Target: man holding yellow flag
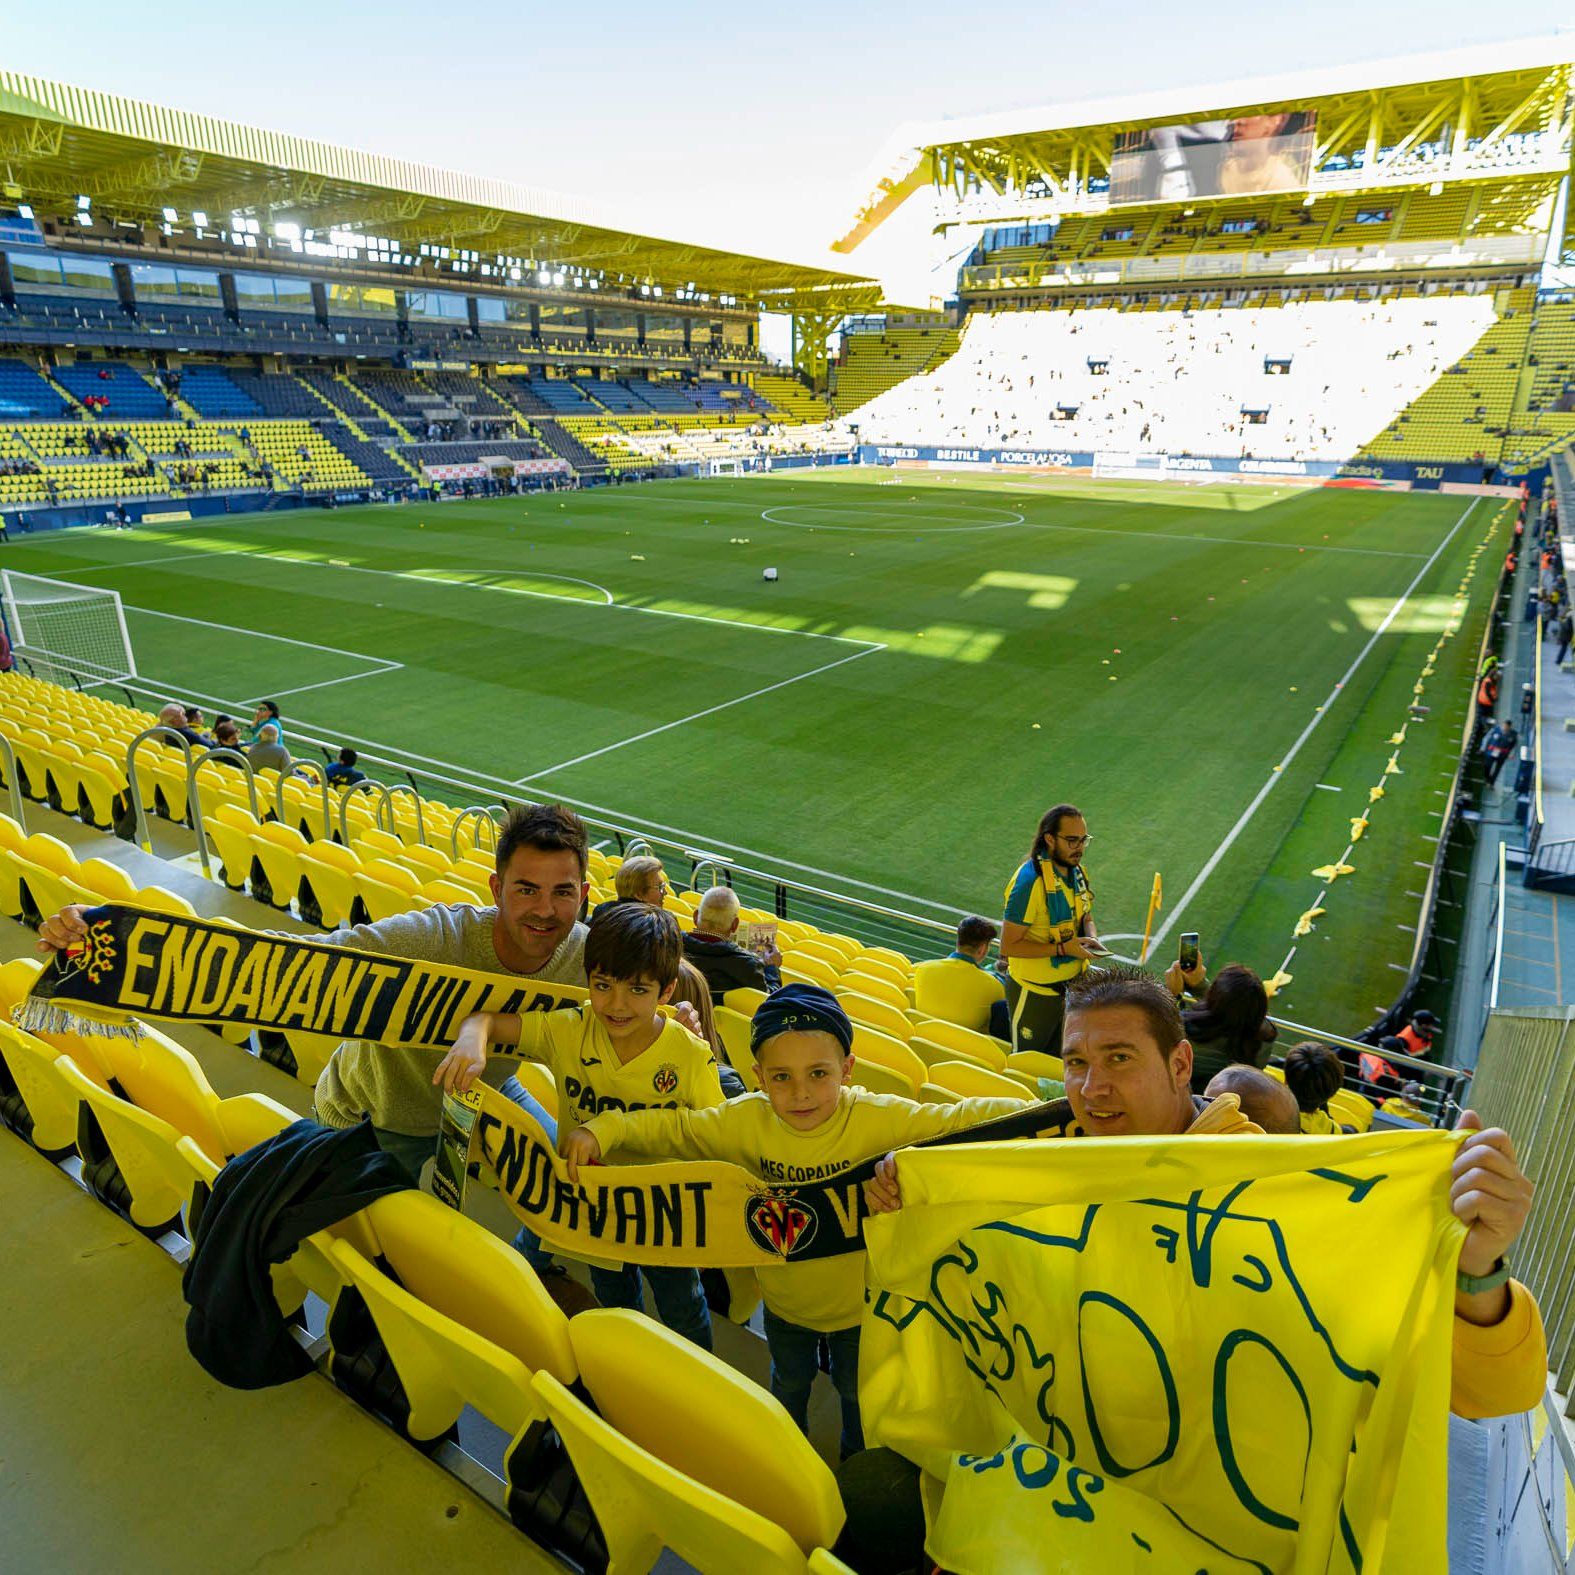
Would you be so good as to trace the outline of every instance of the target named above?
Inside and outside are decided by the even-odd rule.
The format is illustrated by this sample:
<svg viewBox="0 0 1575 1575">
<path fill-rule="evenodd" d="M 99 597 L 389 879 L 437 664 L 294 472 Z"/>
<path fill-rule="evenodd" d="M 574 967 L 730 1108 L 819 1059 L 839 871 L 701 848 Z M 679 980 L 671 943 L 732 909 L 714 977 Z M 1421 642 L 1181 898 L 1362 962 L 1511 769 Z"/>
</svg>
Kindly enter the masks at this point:
<svg viewBox="0 0 1575 1575">
<path fill-rule="evenodd" d="M 1527 1220 L 1532 1192 L 1508 1137 L 1466 1113 L 1452 1154 L 1446 1136 L 1274 1140 L 1155 1149 L 1136 1184 L 1121 1176 L 1125 1146 L 1077 1144 L 1076 1159 L 1041 1170 L 1018 1145 L 993 1145 L 970 1158 L 982 1178 L 966 1187 L 946 1151 L 887 1157 L 865 1189 L 872 1213 L 903 1211 L 893 1230 L 868 1230 L 872 1298 L 864 1329 L 872 1357 L 860 1391 L 878 1448 L 850 1460 L 839 1475 L 850 1520 L 836 1551 L 862 1575 L 934 1565 L 986 1573 L 1109 1568 L 1115 1544 L 1175 1556 L 1211 1552 L 1205 1525 L 1262 1554 L 1257 1567 L 1274 1567 L 1298 1537 L 1330 1543 L 1329 1568 L 1406 1568 L 1439 1567 L 1415 1558 L 1443 1520 L 1399 1544 L 1389 1507 L 1439 1503 L 1443 1407 L 1471 1419 L 1526 1410 L 1539 1401 L 1546 1378 L 1546 1341 L 1534 1298 L 1509 1276 L 1507 1255 Z M 1088 971 L 1066 992 L 1064 1137 L 1256 1133 L 1228 1095 L 1209 1103 L 1190 1094 L 1191 1050 L 1170 992 L 1134 969 Z M 1360 1238 L 1368 1209 L 1395 1228 L 1366 1267 L 1368 1296 L 1393 1301 L 1398 1319 L 1376 1327 L 1341 1307 L 1342 1268 L 1326 1273 L 1329 1224 Z M 1161 1373 L 1171 1420 L 1129 1403 L 1153 1372 Z M 1238 1394 L 1224 1376 L 1239 1345 L 1253 1377 Z M 1223 1424 L 1225 1488 L 1214 1483 L 1214 1440 Z M 1255 1437 L 1251 1456 L 1234 1454 L 1230 1429 Z"/>
</svg>

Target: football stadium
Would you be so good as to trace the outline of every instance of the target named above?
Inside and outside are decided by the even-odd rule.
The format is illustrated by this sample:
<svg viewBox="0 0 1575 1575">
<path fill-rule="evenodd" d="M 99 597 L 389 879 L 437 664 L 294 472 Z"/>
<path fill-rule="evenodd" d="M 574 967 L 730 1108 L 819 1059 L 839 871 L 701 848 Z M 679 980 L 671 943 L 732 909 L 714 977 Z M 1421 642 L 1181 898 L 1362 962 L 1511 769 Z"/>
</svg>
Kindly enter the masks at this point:
<svg viewBox="0 0 1575 1575">
<path fill-rule="evenodd" d="M 1575 506 L 1575 42 L 1567 36 L 899 125 L 842 230 L 781 257 L 659 234 L 538 188 L 0 70 L 0 1188 L 5 1198 L 0 1569 L 501 1568 L 575 1573 L 1532 1572 L 1575 1570 L 1575 989 L 1575 636 L 1564 554 Z M 865 259 L 910 233 L 937 288 L 898 291 Z"/>
</svg>

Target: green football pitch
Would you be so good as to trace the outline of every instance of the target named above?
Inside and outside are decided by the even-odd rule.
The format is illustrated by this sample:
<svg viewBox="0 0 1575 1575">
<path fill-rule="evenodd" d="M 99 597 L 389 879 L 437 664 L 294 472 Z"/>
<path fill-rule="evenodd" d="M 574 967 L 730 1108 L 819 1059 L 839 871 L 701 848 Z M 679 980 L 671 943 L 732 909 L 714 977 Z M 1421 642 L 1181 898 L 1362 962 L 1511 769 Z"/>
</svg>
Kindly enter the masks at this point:
<svg viewBox="0 0 1575 1575">
<path fill-rule="evenodd" d="M 119 592 L 145 693 L 239 710 L 256 697 L 277 697 L 296 734 L 346 741 L 507 797 L 558 796 L 626 829 L 931 917 L 998 910 L 1041 810 L 1062 799 L 1083 807 L 1095 838 L 1087 862 L 1106 934 L 1139 932 L 1154 871 L 1163 873 L 1162 954 L 1181 930 L 1201 931 L 1206 957 L 1278 969 L 1298 915 L 1318 902 L 1328 910 L 1297 946 L 1281 1008 L 1330 1027 L 1370 1021 L 1402 984 L 1455 759 L 1495 560 L 1485 557 L 1461 631 L 1445 649 L 1367 834 L 1326 898 L 1312 868 L 1338 859 L 1385 763 L 1474 549 L 1509 532 L 1498 501 L 1409 493 L 1077 482 L 838 470 L 780 478 L 657 483 L 572 495 L 258 515 L 12 538 L 0 566 Z"/>
</svg>

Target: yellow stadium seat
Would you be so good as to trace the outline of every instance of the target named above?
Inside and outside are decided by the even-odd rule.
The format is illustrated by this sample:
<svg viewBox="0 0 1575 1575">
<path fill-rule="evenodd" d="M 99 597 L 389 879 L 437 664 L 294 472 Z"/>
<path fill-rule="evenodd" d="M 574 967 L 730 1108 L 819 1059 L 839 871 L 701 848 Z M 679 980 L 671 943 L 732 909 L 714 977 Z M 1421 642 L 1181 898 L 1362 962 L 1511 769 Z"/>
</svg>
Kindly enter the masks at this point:
<svg viewBox="0 0 1575 1575">
<path fill-rule="evenodd" d="M 688 1566 L 703 1571 L 749 1571 L 753 1575 L 806 1575 L 810 1565 L 784 1529 L 671 1467 L 657 1455 L 626 1438 L 549 1375 L 541 1374 L 533 1381 L 535 1394 L 563 1441 L 602 1528 L 609 1554 L 608 1575 L 634 1575 L 652 1569 L 668 1548 Z"/>
<path fill-rule="evenodd" d="M 325 817 L 321 791 L 318 786 L 295 777 L 284 779 L 282 790 L 282 813 L 279 797 L 272 798 L 263 810 L 273 809 L 282 821 L 300 831 L 310 841 L 331 838 L 334 828 Z"/>
<path fill-rule="evenodd" d="M 750 987 L 736 987 L 723 993 L 721 1000 L 728 1007 L 746 1017 L 752 1018 L 756 1009 L 767 997 L 767 992 Z"/>
<path fill-rule="evenodd" d="M 521 1060 L 516 1065 L 515 1076 L 528 1093 L 533 1096 L 556 1120 L 559 1110 L 557 1087 L 552 1074 L 540 1063 L 528 1060 Z"/>
<path fill-rule="evenodd" d="M 906 995 L 912 990 L 913 970 L 899 968 L 872 952 L 861 952 L 848 962 L 846 971 L 855 972 L 878 979 L 895 987 Z"/>
<path fill-rule="evenodd" d="M 1065 1083 L 1065 1069 L 1061 1058 L 1038 1051 L 1018 1051 L 1008 1056 L 1005 1069 L 1009 1072 L 1036 1082 L 1042 1078 Z"/>
<path fill-rule="evenodd" d="M 357 896 L 353 875 L 362 861 L 352 849 L 333 842 L 316 842 L 307 846 L 298 859 L 300 886 L 298 890 L 302 918 L 311 923 L 320 923 L 324 929 L 334 929 L 351 918 Z"/>
<path fill-rule="evenodd" d="M 792 962 L 785 960 L 781 967 L 781 977 L 784 983 L 799 983 L 813 984 L 832 990 L 838 983 L 839 971 L 835 964 L 801 953 L 795 953 Z"/>
<path fill-rule="evenodd" d="M 956 1103 L 960 1096 L 951 1088 L 926 1080 L 921 1086 L 918 1098 L 924 1103 L 947 1104 Z"/>
<path fill-rule="evenodd" d="M 906 1013 L 887 1002 L 874 999 L 857 991 L 848 990 L 839 986 L 835 992 L 849 1017 L 901 1040 L 905 1045 L 912 1038 L 913 1026 Z"/>
<path fill-rule="evenodd" d="M 301 860 L 315 844 L 308 844 L 299 831 L 278 821 L 261 823 L 249 836 L 255 861 L 252 896 L 282 910 L 288 908 L 300 889 L 302 878 Z M 256 877 L 259 870 L 262 878 L 260 884 Z"/>
<path fill-rule="evenodd" d="M 186 917 L 196 917 L 196 910 L 189 901 L 161 886 L 152 885 L 139 889 L 135 905 L 154 911 Z"/>
<path fill-rule="evenodd" d="M 941 1061 L 928 1069 L 928 1081 L 953 1092 L 959 1097 L 1016 1097 L 1025 1099 L 1037 1097 L 1023 1080 L 990 1070 L 971 1062 L 959 1061 Z"/>
<path fill-rule="evenodd" d="M 381 829 L 370 821 L 358 824 L 352 816 L 349 821 L 349 844 L 362 859 L 377 857 L 398 861 L 405 851 L 405 844 L 395 834 Z"/>
<path fill-rule="evenodd" d="M 852 1051 L 856 1067 L 861 1062 L 872 1063 L 883 1067 L 899 1076 L 907 1086 L 901 1091 L 909 1098 L 917 1097 L 918 1090 L 926 1075 L 924 1062 L 905 1042 L 855 1020 Z"/>
<path fill-rule="evenodd" d="M 53 1160 L 71 1153 L 77 1144 L 79 1099 L 75 1091 L 63 1081 L 54 1064 L 60 1055 L 55 1047 L 15 1027 L 9 1020 L 0 1019 L 0 1120 Z"/>
<path fill-rule="evenodd" d="M 209 818 L 220 804 L 236 804 L 251 811 L 251 799 L 247 789 L 246 775 L 239 767 L 219 759 L 210 759 L 200 763 L 195 775 L 198 803 L 201 813 Z M 260 778 L 256 785 L 259 811 L 264 811 L 270 799 Z"/>
<path fill-rule="evenodd" d="M 327 1249 L 338 1270 L 363 1296 L 410 1405 L 406 1432 L 419 1441 L 445 1433 L 468 1403 L 517 1441 L 530 1422 L 545 1415 L 530 1386 L 533 1374 L 546 1371 L 565 1384 L 578 1379 L 568 1322 L 523 1258 L 499 1238 L 427 1194 L 411 1190 L 391 1194 L 372 1203 L 365 1212 L 380 1254 L 399 1279 L 390 1278 L 345 1240 L 332 1240 Z"/>
<path fill-rule="evenodd" d="M 911 960 L 904 954 L 891 948 L 879 947 L 863 948 L 862 955 L 881 960 L 903 972 L 911 974 L 914 966 Z"/>
<path fill-rule="evenodd" d="M 476 905 L 476 892 L 452 880 L 440 879 L 421 887 L 421 896 L 428 902 L 434 904 L 445 904 Z"/>
<path fill-rule="evenodd" d="M 905 1012 L 910 1003 L 905 990 L 900 986 L 886 979 L 864 974 L 854 968 L 840 974 L 837 985 L 838 990 L 852 990 L 873 999 L 885 1002 L 897 1010 Z"/>
<path fill-rule="evenodd" d="M 888 1094 L 911 1100 L 917 1098 L 917 1089 L 910 1078 L 886 1065 L 870 1059 L 856 1056 L 850 1078 L 853 1084 L 876 1093 Z"/>
<path fill-rule="evenodd" d="M 10 1021 L 14 1007 L 27 995 L 38 975 L 46 965 L 43 958 L 36 956 L 20 956 L 0 966 L 0 1020 Z"/>
<path fill-rule="evenodd" d="M 81 861 L 77 866 L 75 880 L 101 902 L 125 903 L 134 900 L 138 889 L 134 880 L 121 867 L 101 858 L 94 857 Z"/>
<path fill-rule="evenodd" d="M 844 966 L 851 962 L 852 958 L 867 950 L 862 943 L 849 936 L 822 930 L 816 935 L 815 940 L 822 945 L 828 945 L 841 952 Z"/>
<path fill-rule="evenodd" d="M 791 966 L 797 966 L 799 958 L 813 958 L 828 964 L 839 974 L 848 963 L 846 950 L 816 937 L 781 947 L 785 959 Z M 782 936 L 779 926 L 779 942 Z"/>
<path fill-rule="evenodd" d="M 135 758 L 135 771 L 139 792 L 147 812 L 159 812 L 176 822 L 183 822 L 188 818 L 189 796 L 185 754 L 163 746 L 155 739 L 148 741 L 138 748 Z"/>
<path fill-rule="evenodd" d="M 6 856 L 5 865 L 14 870 L 20 884 L 20 902 L 17 911 L 27 916 L 47 917 L 68 904 L 91 899 L 75 882 L 76 860 L 69 847 L 57 838 L 45 833 L 34 833 L 26 839 L 21 848 Z"/>
<path fill-rule="evenodd" d="M 396 859 L 415 872 L 423 885 L 435 878 L 440 879 L 449 875 L 453 861 L 438 849 L 419 844 L 405 843 Z"/>
<path fill-rule="evenodd" d="M 392 915 L 411 911 L 423 905 L 417 898 L 418 877 L 403 865 L 379 858 L 370 860 L 349 873 L 355 891 L 371 922 L 377 922 Z"/>
<path fill-rule="evenodd" d="M 1372 1124 L 1374 1108 L 1370 1101 L 1353 1090 L 1340 1088 L 1328 1100 L 1328 1109 L 1338 1124 L 1352 1127 L 1359 1133 L 1368 1131 Z"/>
<path fill-rule="evenodd" d="M 728 1060 L 750 1090 L 759 1087 L 754 1068 L 754 1061 L 750 1045 L 751 1019 L 725 1005 L 713 1007 L 713 1019 Z"/>
<path fill-rule="evenodd" d="M 204 818 L 204 830 L 220 864 L 221 879 L 232 890 L 243 890 L 251 876 L 253 860 L 252 838 L 262 825 L 245 806 L 225 802 Z"/>
<path fill-rule="evenodd" d="M 959 1058 L 973 1061 L 991 1070 L 1001 1070 L 1007 1063 L 1007 1047 L 1003 1042 L 943 1019 L 927 1018 L 915 1026 L 912 1041 L 915 1050 L 928 1062 Z"/>
<path fill-rule="evenodd" d="M 610 1570 L 646 1570 L 664 1545 L 706 1571 L 802 1569 L 810 1550 L 833 1544 L 845 1517 L 832 1473 L 774 1398 L 716 1358 L 646 1317 L 624 1309 L 582 1312 L 569 1327 L 578 1369 L 600 1417 L 578 1404 L 565 1441 L 608 1539 Z M 538 1381 L 538 1392 L 551 1397 L 555 1423 L 565 1398 Z"/>
</svg>

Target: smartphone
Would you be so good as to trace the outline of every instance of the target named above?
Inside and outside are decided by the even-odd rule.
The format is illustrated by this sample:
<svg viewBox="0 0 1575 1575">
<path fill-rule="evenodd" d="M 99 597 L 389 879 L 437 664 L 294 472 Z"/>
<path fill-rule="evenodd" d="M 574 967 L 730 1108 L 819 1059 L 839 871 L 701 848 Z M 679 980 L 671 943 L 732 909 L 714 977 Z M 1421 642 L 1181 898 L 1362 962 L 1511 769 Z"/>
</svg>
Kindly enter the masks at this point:
<svg viewBox="0 0 1575 1575">
<path fill-rule="evenodd" d="M 1178 961 L 1183 973 L 1192 973 L 1197 967 L 1200 960 L 1200 935 L 1196 932 L 1186 932 L 1179 937 Z"/>
</svg>

